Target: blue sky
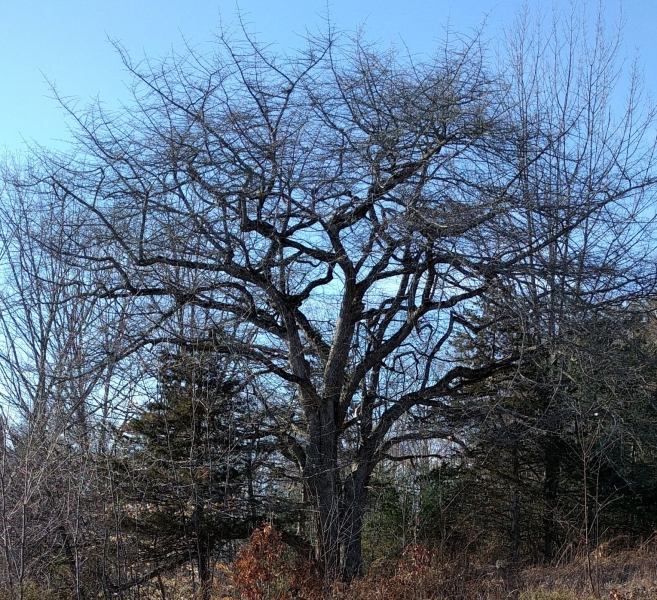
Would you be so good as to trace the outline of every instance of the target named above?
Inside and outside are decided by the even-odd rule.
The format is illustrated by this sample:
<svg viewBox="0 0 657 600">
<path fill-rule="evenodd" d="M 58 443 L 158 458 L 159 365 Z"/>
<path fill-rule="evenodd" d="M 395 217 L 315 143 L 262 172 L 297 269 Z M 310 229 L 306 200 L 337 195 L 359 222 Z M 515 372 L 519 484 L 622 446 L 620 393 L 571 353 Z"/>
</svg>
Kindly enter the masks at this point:
<svg viewBox="0 0 657 600">
<path fill-rule="evenodd" d="M 47 80 L 53 82 L 62 96 L 77 98 L 82 105 L 97 97 L 111 107 L 116 107 L 127 96 L 125 84 L 129 79 L 107 37 L 119 40 L 134 58 L 159 57 L 172 49 L 181 49 L 185 40 L 200 49 L 208 48 L 221 20 L 225 24 L 235 23 L 236 2 L 224 0 L 60 0 L 0 0 L 0 147 L 13 152 L 25 149 L 25 141 L 34 141 L 47 146 L 56 146 L 68 137 L 66 120 L 62 109 L 53 99 Z M 442 37 L 448 22 L 454 30 L 468 33 L 487 18 L 486 37 L 500 35 L 502 25 L 511 23 L 518 3 L 504 0 L 284 0 L 239 0 L 239 6 L 250 29 L 258 33 L 260 41 L 276 43 L 283 49 L 296 46 L 306 27 L 312 30 L 320 27 L 327 8 L 338 29 L 353 30 L 365 22 L 369 38 L 383 42 L 402 41 L 415 53 L 430 52 L 436 40 Z M 623 2 L 625 51 L 630 58 L 639 49 L 648 89 L 657 93 L 657 3 L 653 0 L 627 0 Z M 619 16 L 620 3 L 602 0 L 610 23 Z M 569 7 L 569 0 L 556 0 L 556 6 Z M 591 2 L 589 9 L 593 12 L 597 2 Z"/>
</svg>

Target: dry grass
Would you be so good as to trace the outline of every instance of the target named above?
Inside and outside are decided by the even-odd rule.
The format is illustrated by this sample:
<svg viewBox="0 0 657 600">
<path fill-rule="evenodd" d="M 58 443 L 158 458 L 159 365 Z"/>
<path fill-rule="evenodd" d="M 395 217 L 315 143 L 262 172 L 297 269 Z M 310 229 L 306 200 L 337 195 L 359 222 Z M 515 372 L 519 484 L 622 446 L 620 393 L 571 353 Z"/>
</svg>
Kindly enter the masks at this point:
<svg viewBox="0 0 657 600">
<path fill-rule="evenodd" d="M 637 549 L 629 550 L 601 549 L 591 557 L 591 578 L 588 574 L 586 560 L 580 559 L 562 567 L 525 569 L 522 573 L 524 595 L 523 600 L 546 600 L 550 599 L 581 600 L 597 597 L 591 590 L 591 580 L 598 598 L 609 598 L 613 600 L 630 600 L 657 599 L 657 548 L 653 542 Z"/>
<path fill-rule="evenodd" d="M 464 564 L 457 561 L 440 561 L 437 555 L 421 546 L 409 546 L 399 559 L 380 561 L 372 566 L 366 576 L 348 585 L 338 583 L 327 588 L 309 566 L 282 544 L 279 534 L 269 526 L 258 532 L 231 565 L 217 565 L 211 600 L 544 600 L 657 600 L 657 540 L 630 550 L 613 543 L 601 548 L 591 558 L 592 572 L 588 571 L 588 561 L 584 558 L 556 567 L 534 567 L 517 570 Z M 146 600 L 198 600 L 201 595 L 193 582 L 193 572 L 181 570 L 178 574 L 152 581 L 143 586 L 136 595 L 134 589 L 128 597 Z M 26 589 L 25 600 L 67 600 L 73 596 L 52 592 L 39 587 Z M 0 589 L 0 600 L 9 596 Z"/>
<path fill-rule="evenodd" d="M 498 569 L 465 568 L 456 563 L 438 564 L 434 557 L 420 548 L 413 548 L 400 560 L 379 563 L 365 577 L 349 585 L 337 584 L 323 590 L 315 578 L 309 576 L 304 583 L 294 565 L 289 573 L 273 572 L 271 582 L 265 577 L 259 577 L 254 585 L 239 579 L 229 566 L 218 567 L 216 581 L 210 597 L 214 600 L 469 600 L 657 600 L 657 554 L 654 549 L 616 552 L 608 556 L 598 556 L 594 580 L 597 594 L 591 592 L 585 561 L 581 560 L 559 567 L 535 567 L 517 571 Z M 194 600 L 200 598 L 186 576 L 163 578 L 163 590 L 153 582 L 149 591 L 146 585 L 139 596 L 146 600 L 182 600 Z M 41 595 L 39 600 L 49 597 Z"/>
<path fill-rule="evenodd" d="M 339 600 L 589 600 L 596 598 L 615 600 L 632 600 L 657 599 L 657 544 L 651 543 L 634 550 L 620 550 L 611 546 L 599 550 L 591 560 L 592 572 L 588 572 L 586 559 L 582 559 L 563 566 L 546 568 L 536 567 L 521 570 L 466 567 L 456 562 L 440 563 L 436 556 L 421 546 L 408 547 L 401 559 L 381 562 L 373 566 L 365 577 L 349 585 L 337 584 L 328 589 L 319 589 L 317 578 L 308 577 L 306 583 L 285 590 L 279 585 L 264 585 L 261 577 L 257 584 L 262 595 L 254 594 L 237 563 L 232 567 L 239 572 L 232 572 L 224 566 L 223 573 L 234 581 L 230 585 L 227 579 L 213 591 L 213 600 L 257 599 L 270 600 L 316 599 Z M 287 581 L 304 581 L 299 575 L 297 563 L 286 576 L 279 571 L 277 577 L 285 577 Z"/>
</svg>

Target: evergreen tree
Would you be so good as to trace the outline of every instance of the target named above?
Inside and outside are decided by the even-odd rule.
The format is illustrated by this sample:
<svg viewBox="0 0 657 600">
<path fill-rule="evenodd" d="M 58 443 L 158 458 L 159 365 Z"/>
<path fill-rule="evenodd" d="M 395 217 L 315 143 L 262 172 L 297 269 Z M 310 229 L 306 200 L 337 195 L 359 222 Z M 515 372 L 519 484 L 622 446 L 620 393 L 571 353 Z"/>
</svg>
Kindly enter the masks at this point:
<svg viewBox="0 0 657 600">
<path fill-rule="evenodd" d="M 116 464 L 126 508 L 126 521 L 139 541 L 140 553 L 150 559 L 154 574 L 189 561 L 196 566 L 202 589 L 207 589 L 212 577 L 212 556 L 226 541 L 245 538 L 259 521 L 262 509 L 255 478 L 263 457 L 271 454 L 273 447 L 254 419 L 244 381 L 229 372 L 213 353 L 181 353 L 174 355 L 163 355 L 158 374 L 158 392 L 155 398 L 146 404 L 142 412 L 121 430 L 126 453 Z"/>
</svg>

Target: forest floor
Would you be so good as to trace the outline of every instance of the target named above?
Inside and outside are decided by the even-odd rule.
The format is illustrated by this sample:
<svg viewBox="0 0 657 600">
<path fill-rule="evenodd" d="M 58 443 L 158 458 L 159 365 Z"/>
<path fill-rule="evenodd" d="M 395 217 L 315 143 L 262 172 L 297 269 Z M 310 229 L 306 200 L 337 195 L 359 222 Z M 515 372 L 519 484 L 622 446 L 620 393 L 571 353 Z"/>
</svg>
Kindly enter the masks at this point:
<svg viewBox="0 0 657 600">
<path fill-rule="evenodd" d="M 634 550 L 597 551 L 589 560 L 585 557 L 560 566 L 517 569 L 470 566 L 466 568 L 456 563 L 439 562 L 435 555 L 420 547 L 411 548 L 403 557 L 373 565 L 366 576 L 349 585 L 337 584 L 328 589 L 322 587 L 317 578 L 301 570 L 299 565 L 281 570 L 282 564 L 267 563 L 265 570 L 249 568 L 248 572 L 236 573 L 241 568 L 236 564 L 220 567 L 210 596 L 211 600 L 422 600 L 587 600 L 599 599 L 622 600 L 657 600 L 657 545 L 651 544 Z M 188 587 L 176 585 L 171 579 L 160 593 L 153 595 L 153 599 L 189 600 L 195 596 Z M 254 561 L 249 567 L 257 567 Z"/>
<path fill-rule="evenodd" d="M 566 565 L 547 567 L 534 567 L 517 570 L 491 567 L 461 569 L 456 565 L 443 565 L 442 569 L 432 564 L 422 565 L 411 565 L 403 559 L 393 576 L 370 574 L 362 580 L 353 584 L 339 600 L 520 600 L 587 600 L 600 599 L 623 600 L 657 600 L 657 552 L 653 549 L 615 552 L 606 556 L 602 554 L 593 555 L 590 562 L 585 558 L 575 560 Z"/>
<path fill-rule="evenodd" d="M 606 555 L 592 555 L 590 563 L 586 558 L 576 560 L 566 565 L 554 567 L 535 567 L 520 571 L 518 600 L 587 600 L 595 598 L 618 600 L 638 600 L 648 599 L 657 600 L 657 553 L 654 547 L 631 551 L 627 550 Z M 491 595 L 491 599 L 511 597 L 500 594 L 499 596 Z"/>
<path fill-rule="evenodd" d="M 436 552 L 422 545 L 408 545 L 399 556 L 379 560 L 370 565 L 365 576 L 355 580 L 351 584 L 339 583 L 328 585 L 319 576 L 311 563 L 283 544 L 281 534 L 269 524 L 255 532 L 230 564 L 216 563 L 212 587 L 203 593 L 193 583 L 196 578 L 193 570 L 150 582 L 138 592 L 139 600 L 433 600 L 657 600 L 657 533 L 647 542 L 638 547 L 628 548 L 628 540 L 621 539 L 598 545 L 594 552 L 554 566 L 514 568 L 499 563 L 495 565 L 477 564 L 475 555 L 463 560 L 445 560 Z"/>
</svg>

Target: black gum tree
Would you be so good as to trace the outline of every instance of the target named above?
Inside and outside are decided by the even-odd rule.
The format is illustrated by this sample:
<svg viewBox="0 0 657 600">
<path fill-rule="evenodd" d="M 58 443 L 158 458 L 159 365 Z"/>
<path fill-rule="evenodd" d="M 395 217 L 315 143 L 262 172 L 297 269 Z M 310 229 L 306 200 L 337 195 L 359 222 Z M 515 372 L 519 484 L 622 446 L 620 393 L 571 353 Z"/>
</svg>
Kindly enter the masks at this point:
<svg viewBox="0 0 657 600">
<path fill-rule="evenodd" d="M 77 114 L 77 144 L 70 156 L 45 156 L 38 190 L 43 202 L 60 204 L 70 234 L 60 259 L 84 271 L 88 293 L 109 304 L 119 302 L 123 308 L 120 336 L 137 349 L 162 344 L 226 353 L 258 381 L 273 411 L 277 402 L 289 408 L 289 420 L 277 435 L 298 467 L 313 507 L 316 554 L 326 574 L 349 579 L 361 571 L 361 530 L 372 469 L 396 446 L 412 439 L 448 439 L 452 433 L 444 418 L 457 410 L 450 400 L 474 382 L 512 372 L 533 349 L 519 347 L 493 353 L 478 364 L 456 361 L 449 347 L 457 332 L 483 324 L 470 318 L 477 306 L 497 301 L 501 290 L 513 288 L 516 296 L 550 275 L 537 257 L 597 214 L 613 215 L 621 207 L 640 204 L 651 182 L 652 154 L 643 141 L 649 126 L 630 110 L 602 140 L 596 128 L 582 128 L 584 97 L 563 93 L 572 106 L 545 122 L 520 113 L 501 74 L 490 71 L 478 40 L 446 45 L 423 63 L 355 41 L 343 45 L 330 38 L 310 40 L 306 49 L 292 56 L 274 55 L 248 38 L 244 41 L 221 38 L 215 56 L 192 55 L 136 65 L 122 55 L 135 80 L 134 101 L 121 115 L 110 115 L 97 108 Z M 554 196 L 527 195 L 522 183 L 529 167 L 561 151 L 578 192 L 569 196 L 566 219 L 554 217 L 554 228 L 526 244 L 532 214 L 554 210 Z M 530 130 L 531 153 L 519 157 L 518 140 Z M 588 86 L 586 69 L 577 85 Z"/>
</svg>

